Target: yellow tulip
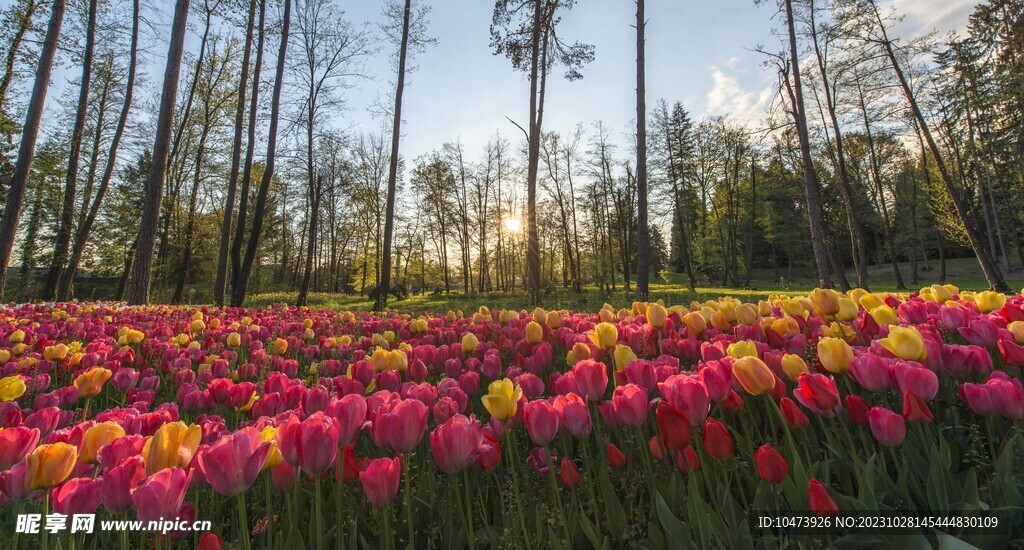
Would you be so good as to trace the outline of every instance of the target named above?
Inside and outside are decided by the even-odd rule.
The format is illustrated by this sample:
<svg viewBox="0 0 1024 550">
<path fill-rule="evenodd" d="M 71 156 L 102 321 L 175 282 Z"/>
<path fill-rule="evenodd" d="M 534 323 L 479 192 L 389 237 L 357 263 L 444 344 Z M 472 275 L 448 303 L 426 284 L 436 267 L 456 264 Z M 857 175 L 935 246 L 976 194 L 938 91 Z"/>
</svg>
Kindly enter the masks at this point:
<svg viewBox="0 0 1024 550">
<path fill-rule="evenodd" d="M 146 443 L 143 450 L 147 474 L 151 475 L 156 472 L 165 468 L 176 467 L 184 468 L 190 463 L 196 450 L 201 442 L 202 430 L 199 425 L 187 425 L 182 421 L 163 424 Z"/>
<path fill-rule="evenodd" d="M 191 322 L 189 326 L 189 330 L 194 333 L 199 333 L 206 329 L 206 325 L 200 318 Z"/>
<path fill-rule="evenodd" d="M 497 380 L 490 383 L 488 389 L 488 394 L 482 397 L 482 403 L 491 416 L 500 421 L 504 421 L 515 416 L 520 398 L 522 397 L 522 390 L 509 379 L 506 378 L 501 380 Z"/>
<path fill-rule="evenodd" d="M 1003 308 L 1007 298 L 1004 294 L 990 290 L 979 293 L 975 296 L 975 300 L 978 305 L 980 310 L 984 313 L 988 313 Z"/>
<path fill-rule="evenodd" d="M 65 359 L 69 353 L 69 349 L 67 345 L 62 343 L 52 346 L 48 346 L 44 348 L 44 358 L 49 361 L 59 361 Z"/>
<path fill-rule="evenodd" d="M 831 337 L 824 337 L 819 339 L 817 346 L 818 358 L 823 367 L 830 372 L 837 374 L 842 374 L 848 372 L 850 368 L 849 363 L 854 357 L 852 350 L 846 341 L 842 339 Z"/>
<path fill-rule="evenodd" d="M 545 322 L 547 316 L 547 312 L 543 309 L 539 307 L 535 307 L 535 309 L 531 312 L 532 320 L 539 324 Z"/>
<path fill-rule="evenodd" d="M 613 323 L 603 322 L 595 326 L 594 330 L 588 334 L 591 340 L 597 347 L 604 349 L 610 349 L 614 347 L 618 340 L 618 333 L 617 328 Z"/>
<path fill-rule="evenodd" d="M 909 361 L 919 361 L 924 360 L 927 356 L 927 352 L 921 335 L 919 331 L 916 327 L 902 327 L 894 325 L 889 328 L 888 336 L 879 340 L 879 344 L 896 357 Z"/>
<path fill-rule="evenodd" d="M 68 443 L 58 442 L 59 443 L 39 445 L 25 458 L 26 465 L 25 484 L 28 488 L 33 490 L 48 489 L 63 482 L 71 474 L 78 457 L 77 449 Z"/>
<path fill-rule="evenodd" d="M 580 361 L 586 360 L 592 358 L 591 349 L 587 344 L 577 341 L 567 355 L 567 364 L 571 366 Z"/>
<path fill-rule="evenodd" d="M 762 395 L 768 393 L 774 389 L 776 383 L 775 376 L 766 364 L 760 359 L 755 356 L 745 356 L 738 359 L 734 362 L 732 371 L 734 376 L 747 393 L 754 395 Z"/>
<path fill-rule="evenodd" d="M 751 340 L 742 340 L 730 344 L 727 349 L 727 355 L 735 358 L 751 356 L 757 357 L 758 353 L 756 345 Z"/>
<path fill-rule="evenodd" d="M 27 388 L 25 383 L 20 375 L 13 375 L 0 378 L 0 402 L 6 402 L 13 401 L 19 398 L 25 393 Z"/>
<path fill-rule="evenodd" d="M 701 334 L 707 329 L 707 323 L 703 315 L 698 312 L 689 312 L 683 316 L 683 321 L 690 333 L 694 336 Z"/>
<path fill-rule="evenodd" d="M 944 302 L 950 300 L 954 294 L 958 293 L 958 289 L 953 291 L 949 286 L 935 284 L 930 287 L 938 302 Z"/>
<path fill-rule="evenodd" d="M 474 352 L 478 344 L 478 339 L 475 334 L 471 332 L 467 332 L 463 337 L 461 343 L 462 349 L 464 353 L 469 354 Z"/>
<path fill-rule="evenodd" d="M 832 316 L 840 310 L 839 298 L 839 294 L 835 291 L 831 289 L 826 289 L 816 288 L 809 293 L 810 300 L 817 311 L 824 316 Z"/>
<path fill-rule="evenodd" d="M 899 321 L 895 311 L 889 306 L 883 304 L 873 308 L 869 312 L 875 321 L 879 326 L 895 324 Z"/>
<path fill-rule="evenodd" d="M 1009 331 L 1013 334 L 1015 341 L 1019 344 L 1024 344 L 1024 321 L 1012 321 L 1007 327 Z"/>
<path fill-rule="evenodd" d="M 786 299 L 781 301 L 781 308 L 786 314 L 791 315 L 804 317 L 807 310 L 802 301 L 790 299 Z"/>
<path fill-rule="evenodd" d="M 241 335 L 237 332 L 233 332 L 228 335 L 226 342 L 228 347 L 232 348 L 237 347 L 241 344 Z"/>
<path fill-rule="evenodd" d="M 370 358 L 370 362 L 373 366 L 376 373 L 388 369 L 391 357 L 389 350 L 382 348 L 375 349 Z"/>
<path fill-rule="evenodd" d="M 107 380 L 112 376 L 112 372 L 106 368 L 98 367 L 94 367 L 74 379 L 74 385 L 78 390 L 78 394 L 80 398 L 89 398 L 99 394 Z"/>
<path fill-rule="evenodd" d="M 667 323 L 668 312 L 663 305 L 656 303 L 651 303 L 647 308 L 647 312 L 646 317 L 649 325 L 656 329 L 662 329 Z"/>
<path fill-rule="evenodd" d="M 555 330 L 561 327 L 562 323 L 562 319 L 560 315 L 557 311 L 551 310 L 553 311 L 548 312 L 545 318 L 544 322 L 550 329 Z"/>
<path fill-rule="evenodd" d="M 408 367 L 408 358 L 406 353 L 400 349 L 396 349 L 389 352 L 388 368 L 401 372 L 405 372 Z"/>
<path fill-rule="evenodd" d="M 266 426 L 261 431 L 261 438 L 264 443 L 270 443 L 270 450 L 261 471 L 266 471 L 274 468 L 284 459 L 275 442 L 276 440 L 276 428 L 272 426 Z"/>
<path fill-rule="evenodd" d="M 869 293 L 865 293 L 858 301 L 859 305 L 863 308 L 869 311 L 878 307 L 884 306 L 883 300 L 876 295 Z"/>
<path fill-rule="evenodd" d="M 742 304 L 736 308 L 737 320 L 741 325 L 753 325 L 758 319 L 760 315 L 756 307 L 751 304 Z"/>
<path fill-rule="evenodd" d="M 774 331 L 781 336 L 788 336 L 797 334 L 801 331 L 798 322 L 791 316 L 788 315 L 783 317 L 773 320 L 770 325 L 773 331 Z"/>
<path fill-rule="evenodd" d="M 539 343 L 543 338 L 543 327 L 536 321 L 529 321 L 525 328 L 525 338 L 527 343 L 531 345 Z"/>
<path fill-rule="evenodd" d="M 9 350 L 3 349 L 4 350 L 0 350 L 0 365 L 7 363 L 10 359 L 11 357 L 11 353 Z"/>
<path fill-rule="evenodd" d="M 636 355 L 630 346 L 620 344 L 616 346 L 613 354 L 616 367 L 619 370 L 625 369 L 626 366 L 633 361 L 638 360 Z"/>
<path fill-rule="evenodd" d="M 859 313 L 859 308 L 856 302 L 852 299 L 848 297 L 842 297 L 838 299 L 839 308 L 835 315 L 838 320 L 846 322 L 856 319 Z"/>
<path fill-rule="evenodd" d="M 615 315 L 613 311 L 606 309 L 601 309 L 598 313 L 600 321 L 604 323 L 612 323 L 615 319 Z"/>
<path fill-rule="evenodd" d="M 24 331 L 20 329 L 16 329 L 18 330 L 13 331 L 9 337 L 10 344 L 16 344 L 23 343 L 26 336 Z"/>
<path fill-rule="evenodd" d="M 764 300 L 759 300 L 758 305 L 758 312 L 761 317 L 766 317 L 771 315 L 773 311 L 773 306 L 771 302 Z"/>
<path fill-rule="evenodd" d="M 710 322 L 713 328 L 722 331 L 728 330 L 731 326 L 728 316 L 721 310 L 717 310 L 712 314 Z"/>
<path fill-rule="evenodd" d="M 785 375 L 792 381 L 796 382 L 801 374 L 809 371 L 808 367 L 801 356 L 793 354 L 785 354 L 782 359 L 782 369 Z"/>
<path fill-rule="evenodd" d="M 79 459 L 84 463 L 93 464 L 97 462 L 97 453 L 103 447 L 124 436 L 126 432 L 117 422 L 111 421 L 107 421 L 95 425 L 88 429 L 84 435 L 79 450 Z"/>
<path fill-rule="evenodd" d="M 273 353 L 276 355 L 283 356 L 287 352 L 288 348 L 288 341 L 283 338 L 277 338 L 273 345 Z"/>
<path fill-rule="evenodd" d="M 822 326 L 821 329 L 822 335 L 830 337 L 840 338 L 847 342 L 853 342 L 857 335 L 856 331 L 851 326 L 834 322 L 830 325 Z"/>
</svg>

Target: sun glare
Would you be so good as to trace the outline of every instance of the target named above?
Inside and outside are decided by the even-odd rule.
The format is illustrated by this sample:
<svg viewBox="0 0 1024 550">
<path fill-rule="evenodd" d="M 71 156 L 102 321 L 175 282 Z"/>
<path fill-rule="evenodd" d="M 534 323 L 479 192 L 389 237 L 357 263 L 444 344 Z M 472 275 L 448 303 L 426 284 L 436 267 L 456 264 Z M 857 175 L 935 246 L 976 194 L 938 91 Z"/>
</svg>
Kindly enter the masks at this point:
<svg viewBox="0 0 1024 550">
<path fill-rule="evenodd" d="M 522 229 L 523 226 L 522 221 L 518 216 L 512 216 L 505 219 L 504 223 L 506 231 L 510 233 L 519 233 Z"/>
</svg>

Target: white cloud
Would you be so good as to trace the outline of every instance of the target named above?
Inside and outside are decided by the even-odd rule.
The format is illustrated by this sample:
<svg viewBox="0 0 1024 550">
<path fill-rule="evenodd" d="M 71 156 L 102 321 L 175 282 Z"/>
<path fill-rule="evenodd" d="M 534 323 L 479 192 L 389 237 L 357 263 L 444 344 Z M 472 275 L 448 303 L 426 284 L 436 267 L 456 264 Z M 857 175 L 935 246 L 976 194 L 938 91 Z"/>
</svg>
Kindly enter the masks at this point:
<svg viewBox="0 0 1024 550">
<path fill-rule="evenodd" d="M 903 25 L 897 29 L 907 36 L 936 31 L 943 36 L 950 31 L 962 31 L 966 26 L 968 16 L 979 2 L 975 0 L 894 0 L 891 5 L 895 6 L 897 13 L 906 15 Z"/>
<path fill-rule="evenodd" d="M 738 68 L 731 67 L 728 74 L 718 67 L 713 65 L 709 67 L 711 73 L 712 85 L 706 96 L 705 114 L 728 115 L 742 122 L 755 123 L 763 119 L 774 95 L 774 88 L 769 86 L 758 89 L 758 85 L 743 87 L 734 73 L 745 72 Z"/>
</svg>

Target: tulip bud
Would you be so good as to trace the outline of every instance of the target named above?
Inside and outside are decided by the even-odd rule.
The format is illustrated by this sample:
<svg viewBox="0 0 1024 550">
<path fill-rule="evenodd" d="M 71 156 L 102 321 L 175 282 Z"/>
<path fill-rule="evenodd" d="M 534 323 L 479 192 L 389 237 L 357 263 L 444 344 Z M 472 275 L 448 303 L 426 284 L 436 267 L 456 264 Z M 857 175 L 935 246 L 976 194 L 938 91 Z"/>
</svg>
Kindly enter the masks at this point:
<svg viewBox="0 0 1024 550">
<path fill-rule="evenodd" d="M 765 444 L 756 451 L 755 456 L 759 475 L 763 481 L 769 484 L 776 485 L 780 483 L 786 478 L 788 471 L 788 464 L 775 448 L 768 444 Z"/>
<path fill-rule="evenodd" d="M 624 467 L 626 463 L 626 457 L 619 448 L 612 443 L 609 442 L 606 447 L 606 454 L 609 464 L 616 469 Z"/>
<path fill-rule="evenodd" d="M 808 503 L 811 510 L 814 514 L 821 517 L 832 516 L 837 516 L 839 511 L 837 505 L 829 495 L 824 485 L 813 477 L 808 484 Z"/>
</svg>

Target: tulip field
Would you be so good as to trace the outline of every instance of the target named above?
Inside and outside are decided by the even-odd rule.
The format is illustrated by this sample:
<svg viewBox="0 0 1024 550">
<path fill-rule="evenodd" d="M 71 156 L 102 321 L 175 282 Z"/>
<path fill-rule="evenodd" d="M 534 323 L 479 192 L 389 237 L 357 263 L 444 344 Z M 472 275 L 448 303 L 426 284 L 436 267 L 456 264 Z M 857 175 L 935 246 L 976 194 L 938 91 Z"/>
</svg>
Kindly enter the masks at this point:
<svg viewBox="0 0 1024 550">
<path fill-rule="evenodd" d="M 490 310 L 433 315 L 396 311 L 380 314 L 274 305 L 251 309 L 80 303 L 8 305 L 2 311 L 0 333 L 0 548 L 673 548 L 805 546 L 1019 547 L 1024 539 L 1024 396 L 1024 297 L 935 285 L 910 294 L 816 291 L 749 303 L 729 298 L 678 305 L 651 302 L 587 312 Z M 93 518 L 88 530 L 77 518 Z"/>
</svg>

